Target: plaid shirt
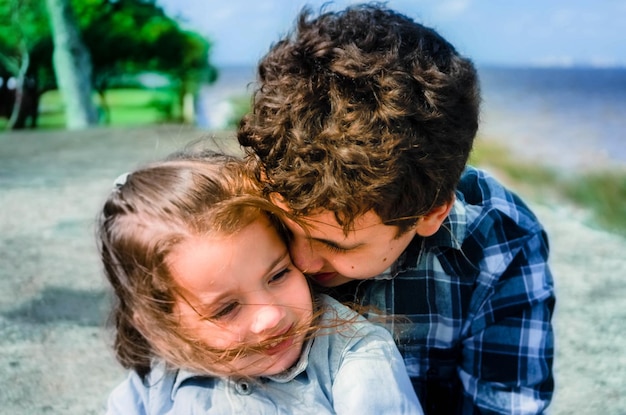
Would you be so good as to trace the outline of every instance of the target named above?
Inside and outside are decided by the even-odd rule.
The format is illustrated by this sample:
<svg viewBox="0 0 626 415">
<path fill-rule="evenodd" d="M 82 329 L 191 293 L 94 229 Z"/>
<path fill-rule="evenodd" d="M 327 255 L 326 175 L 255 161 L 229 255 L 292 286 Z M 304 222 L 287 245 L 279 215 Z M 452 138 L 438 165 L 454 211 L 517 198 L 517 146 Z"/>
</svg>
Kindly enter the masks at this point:
<svg viewBox="0 0 626 415">
<path fill-rule="evenodd" d="M 552 374 L 553 344 L 552 317 L 555 301 L 552 277 L 547 263 L 548 251 L 547 237 L 537 219 L 522 201 L 484 172 L 468 167 L 462 177 L 456 195 L 457 199 L 449 216 L 435 235 L 426 238 L 416 237 L 388 272 L 373 279 L 356 282 L 357 301 L 393 316 L 384 323 L 393 335 L 405 360 L 412 381 L 426 414 L 541 414 L 550 402 L 554 386 Z"/>
</svg>

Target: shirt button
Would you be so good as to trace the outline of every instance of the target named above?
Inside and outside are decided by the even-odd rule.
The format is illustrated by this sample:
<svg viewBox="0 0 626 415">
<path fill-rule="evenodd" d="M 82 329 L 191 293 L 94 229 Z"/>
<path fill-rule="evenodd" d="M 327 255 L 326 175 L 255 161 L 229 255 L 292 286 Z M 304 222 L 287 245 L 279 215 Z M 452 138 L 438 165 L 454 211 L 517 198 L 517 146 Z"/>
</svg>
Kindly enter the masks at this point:
<svg viewBox="0 0 626 415">
<path fill-rule="evenodd" d="M 242 395 L 248 395 L 252 393 L 252 388 L 251 383 L 247 381 L 242 379 L 235 382 L 235 388 L 238 393 Z"/>
</svg>

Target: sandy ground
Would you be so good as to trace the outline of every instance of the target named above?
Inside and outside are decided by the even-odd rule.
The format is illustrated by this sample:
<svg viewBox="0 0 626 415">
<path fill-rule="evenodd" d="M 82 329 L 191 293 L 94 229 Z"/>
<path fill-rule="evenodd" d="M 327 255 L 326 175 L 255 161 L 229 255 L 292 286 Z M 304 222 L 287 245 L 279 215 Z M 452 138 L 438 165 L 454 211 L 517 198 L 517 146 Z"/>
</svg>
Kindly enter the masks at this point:
<svg viewBox="0 0 626 415">
<path fill-rule="evenodd" d="M 84 415 L 102 413 L 108 392 L 125 376 L 109 349 L 110 337 L 103 327 L 109 302 L 97 257 L 94 239 L 94 218 L 116 176 L 146 161 L 156 159 L 205 134 L 189 128 L 164 126 L 150 129 L 93 130 L 88 133 L 40 133 L 0 134 L 0 415 L 45 414 Z M 586 214 L 576 209 L 552 201 L 532 204 L 551 236 L 552 254 L 551 263 L 557 286 L 557 308 L 554 321 L 557 338 L 556 376 L 557 390 L 550 413 L 556 415 L 583 414 L 626 415 L 626 275 L 626 240 L 586 225 Z M 237 148 L 223 135 L 216 142 L 230 148 Z"/>
</svg>

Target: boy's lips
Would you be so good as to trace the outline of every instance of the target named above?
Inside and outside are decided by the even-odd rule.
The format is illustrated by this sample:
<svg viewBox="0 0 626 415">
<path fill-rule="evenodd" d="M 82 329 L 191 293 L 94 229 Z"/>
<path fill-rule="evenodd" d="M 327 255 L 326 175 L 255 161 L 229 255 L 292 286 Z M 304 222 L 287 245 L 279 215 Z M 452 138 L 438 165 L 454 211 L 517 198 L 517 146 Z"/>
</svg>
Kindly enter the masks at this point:
<svg viewBox="0 0 626 415">
<path fill-rule="evenodd" d="M 311 276 L 312 279 L 316 282 L 323 285 L 325 283 L 326 283 L 334 278 L 336 274 L 335 272 L 328 272 L 324 273 L 320 273 L 312 275 Z"/>
</svg>

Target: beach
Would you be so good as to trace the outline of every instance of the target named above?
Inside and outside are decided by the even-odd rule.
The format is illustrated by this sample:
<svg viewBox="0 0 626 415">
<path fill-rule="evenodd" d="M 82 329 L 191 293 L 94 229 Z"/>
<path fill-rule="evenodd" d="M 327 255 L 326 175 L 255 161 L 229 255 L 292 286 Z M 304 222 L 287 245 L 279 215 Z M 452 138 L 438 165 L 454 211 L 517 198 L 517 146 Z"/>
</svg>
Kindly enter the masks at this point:
<svg viewBox="0 0 626 415">
<path fill-rule="evenodd" d="M 165 125 L 122 129 L 98 128 L 83 132 L 28 132 L 0 134 L 0 403 L 0 415 L 52 414 L 77 415 L 102 414 L 108 392 L 126 376 L 115 360 L 111 348 L 111 334 L 105 323 L 110 303 L 95 244 L 95 218 L 116 177 L 144 162 L 157 159 L 193 140 L 210 137 L 214 145 L 232 152 L 239 151 L 232 132 L 211 133 L 191 127 Z M 557 355 L 555 360 L 556 394 L 549 413 L 554 415 L 585 414 L 626 415 L 626 394 L 622 393 L 626 380 L 626 256 L 626 239 L 587 225 L 587 212 L 565 203 L 533 200 L 530 204 L 548 230 L 551 247 L 551 266 L 556 284 L 557 304 L 554 319 Z"/>
</svg>

